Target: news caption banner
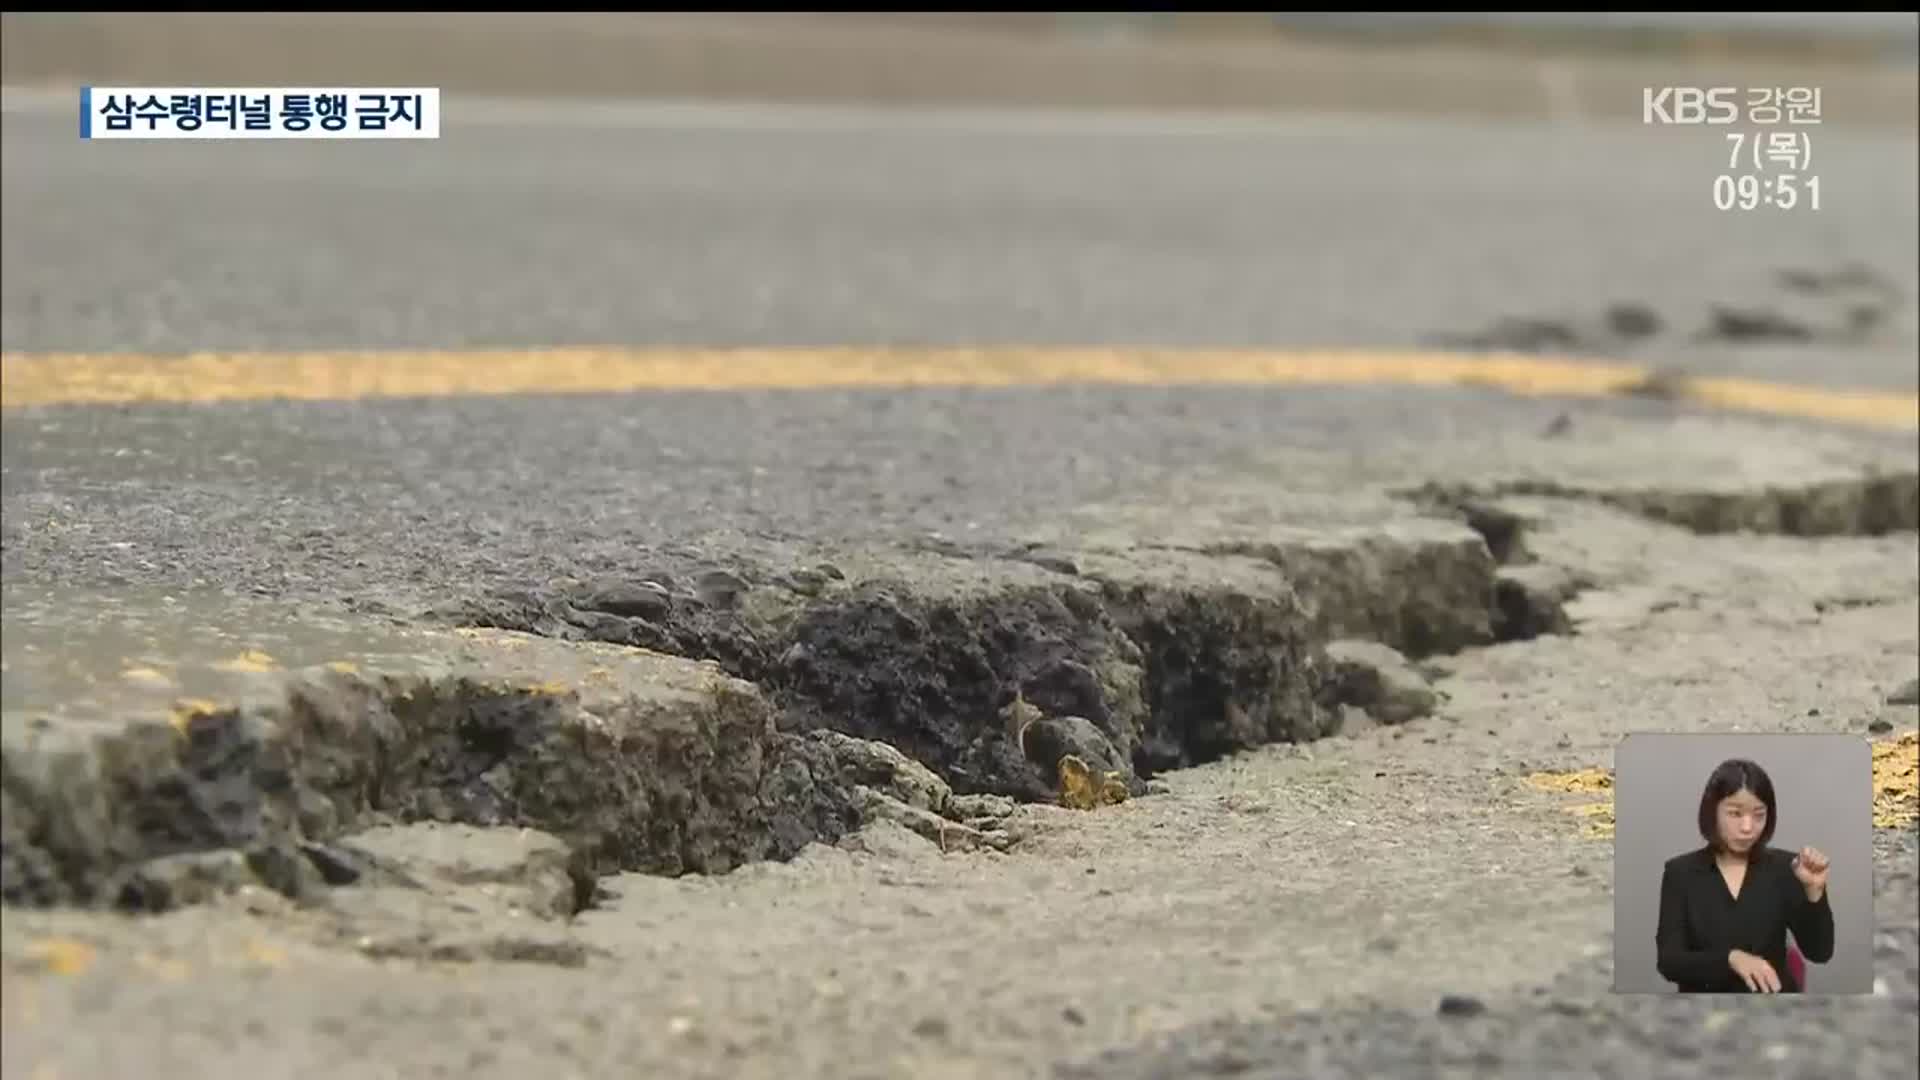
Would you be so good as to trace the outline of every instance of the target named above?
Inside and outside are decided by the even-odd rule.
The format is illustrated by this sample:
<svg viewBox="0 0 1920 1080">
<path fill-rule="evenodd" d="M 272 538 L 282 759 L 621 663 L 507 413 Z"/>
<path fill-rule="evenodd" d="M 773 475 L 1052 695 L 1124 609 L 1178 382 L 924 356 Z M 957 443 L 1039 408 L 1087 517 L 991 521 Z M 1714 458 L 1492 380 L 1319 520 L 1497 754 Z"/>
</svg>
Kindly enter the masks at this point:
<svg viewBox="0 0 1920 1080">
<path fill-rule="evenodd" d="M 85 140 L 231 139 L 438 139 L 440 135 L 440 89 L 421 87 L 86 87 L 79 94 L 80 137 Z"/>
<path fill-rule="evenodd" d="M 1750 211 L 1758 209 L 1819 211 L 1822 201 L 1821 179 L 1813 169 L 1813 146 L 1809 129 L 1820 124 L 1822 90 L 1816 87 L 1758 87 L 1746 89 L 1722 87 L 1643 87 L 1642 122 L 1647 125 L 1703 126 L 1720 127 L 1744 124 L 1745 130 L 1724 132 L 1726 168 L 1712 178 L 1712 204 L 1721 211 Z"/>
</svg>

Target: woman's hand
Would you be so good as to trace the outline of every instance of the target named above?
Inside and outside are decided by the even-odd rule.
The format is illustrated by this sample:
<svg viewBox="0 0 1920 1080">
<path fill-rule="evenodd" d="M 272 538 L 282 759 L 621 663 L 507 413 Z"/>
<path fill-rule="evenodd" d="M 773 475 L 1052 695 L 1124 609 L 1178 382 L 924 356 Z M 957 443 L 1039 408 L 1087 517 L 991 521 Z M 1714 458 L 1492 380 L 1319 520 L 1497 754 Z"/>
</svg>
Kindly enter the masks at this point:
<svg viewBox="0 0 1920 1080">
<path fill-rule="evenodd" d="M 1731 950 L 1728 959 L 1729 967 L 1744 981 L 1750 990 L 1759 993 L 1775 993 L 1781 990 L 1781 980 L 1772 965 L 1762 957 L 1739 950 Z"/>
<path fill-rule="evenodd" d="M 1810 902 L 1818 902 L 1824 895 L 1826 889 L 1830 862 L 1826 856 L 1814 847 L 1803 847 L 1795 857 L 1793 863 L 1794 874 L 1801 883 Z"/>
</svg>

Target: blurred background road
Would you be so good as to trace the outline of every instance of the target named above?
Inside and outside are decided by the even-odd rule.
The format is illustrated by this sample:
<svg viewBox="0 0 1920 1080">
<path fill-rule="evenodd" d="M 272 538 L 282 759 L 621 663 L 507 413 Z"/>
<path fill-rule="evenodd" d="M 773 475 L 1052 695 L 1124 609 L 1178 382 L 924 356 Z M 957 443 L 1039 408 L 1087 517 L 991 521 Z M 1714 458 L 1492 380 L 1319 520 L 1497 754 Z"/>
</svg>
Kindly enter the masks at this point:
<svg viewBox="0 0 1920 1080">
<path fill-rule="evenodd" d="M 1661 85 L 1823 85 L 1833 100 L 1825 124 L 1913 127 L 1916 20 L 1909 14 L 1676 13 L 1188 14 L 1043 13 L 842 15 L 464 14 L 457 21 L 424 14 L 15 14 L 6 15 L 0 50 L 9 85 L 128 82 L 154 85 L 191 71 L 202 84 L 423 84 L 476 93 L 912 104 L 1099 105 L 1271 112 L 1328 109 L 1399 114 L 1637 121 L 1640 87 Z"/>
<path fill-rule="evenodd" d="M 1901 61 L 1897 18 L 1836 18 L 1790 52 L 1769 20 L 1691 20 L 1652 36 L 1595 15 L 1573 39 L 1550 19 L 1418 20 L 1420 38 L 1396 17 L 828 16 L 473 15 L 451 22 L 422 15 L 9 15 L 1 38 L 9 87 L 67 87 L 51 96 L 9 92 L 3 333 L 9 350 L 545 345 L 573 343 L 1395 345 L 1470 339 L 1501 320 L 1589 321 L 1620 302 L 1650 308 L 1666 331 L 1644 340 L 1586 342 L 1603 353 L 1634 344 L 1669 349 L 1662 361 L 1842 383 L 1911 385 L 1916 71 Z M 302 81 L 440 85 L 451 94 L 440 143 L 406 145 L 84 144 L 68 136 L 73 84 L 177 80 L 273 85 Z M 1821 209 L 1717 211 L 1711 186 L 1727 164 L 1722 131 L 1640 124 L 1643 86 L 1819 86 L 1823 89 L 1811 170 L 1825 185 Z M 1787 325 L 1718 333 L 1713 307 L 1778 309 L 1782 272 L 1840 273 L 1850 261 L 1871 267 L 1877 285 L 1822 312 L 1779 310 Z M 1875 307 L 1846 349 L 1828 332 L 1855 298 Z M 1579 352 L 1581 334 L 1547 332 L 1536 343 Z M 1808 364 L 1770 346 L 1804 345 Z"/>
</svg>

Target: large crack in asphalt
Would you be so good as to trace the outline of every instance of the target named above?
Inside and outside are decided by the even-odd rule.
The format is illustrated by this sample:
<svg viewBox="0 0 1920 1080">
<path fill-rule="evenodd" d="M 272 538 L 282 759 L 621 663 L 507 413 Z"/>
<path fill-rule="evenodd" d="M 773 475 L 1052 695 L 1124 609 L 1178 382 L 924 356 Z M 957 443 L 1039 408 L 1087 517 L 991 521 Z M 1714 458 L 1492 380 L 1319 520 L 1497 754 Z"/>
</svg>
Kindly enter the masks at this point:
<svg viewBox="0 0 1920 1080">
<path fill-rule="evenodd" d="M 1529 479 L 1482 484 L 1429 484 L 1403 493 L 1409 497 L 1441 505 L 1476 506 L 1508 496 L 1533 496 L 1592 500 L 1651 520 L 1680 527 L 1702 535 L 1748 533 L 1809 538 L 1883 535 L 1920 528 L 1920 472 L 1897 471 L 1752 490 L 1689 490 L 1664 487 L 1614 488 Z"/>
<path fill-rule="evenodd" d="M 488 643 L 488 662 L 459 672 L 361 672 L 347 663 L 296 670 L 273 693 L 241 703 L 187 702 L 166 718 L 119 718 L 106 726 L 10 728 L 0 766 L 0 897 L 6 904 L 167 909 L 258 884 L 300 903 L 343 885 L 410 884 L 408 846 L 375 858 L 354 838 L 415 825 L 535 829 L 565 850 L 563 872 L 529 906 L 559 918 L 592 904 L 597 879 L 619 872 L 716 874 L 838 840 L 879 819 L 900 824 L 941 845 L 1008 848 L 1019 840 L 998 826 L 1016 801 L 1067 800 L 1088 774 L 1097 780 L 1083 805 L 1147 795 L 1153 776 L 1273 742 L 1308 742 L 1338 732 L 1350 708 L 1399 724 L 1431 707 L 1408 660 L 1570 629 L 1562 606 L 1582 585 L 1526 552 L 1526 519 L 1498 504 L 1507 490 L 1428 485 L 1401 496 L 1428 516 L 1420 527 L 1259 541 L 935 551 L 894 548 L 844 552 L 830 562 L 712 567 L 695 574 L 648 567 L 616 580 L 568 583 L 459 600 L 431 613 L 432 631 Z M 1679 521 L 1812 536 L 1918 527 L 1913 473 L 1736 497 L 1668 495 Z"/>
<path fill-rule="evenodd" d="M 1256 559 L 1166 551 L 1077 553 L 1071 574 L 1018 561 L 887 551 L 837 564 L 824 583 L 798 593 L 777 575 L 741 572 L 751 583 L 725 601 L 724 610 L 670 579 L 638 586 L 660 589 L 661 607 L 649 615 L 609 613 L 605 597 L 622 586 L 519 593 L 454 608 L 444 615 L 454 622 L 663 648 L 693 660 L 712 660 L 760 686 L 777 705 L 783 731 L 830 729 L 895 746 L 962 792 L 1046 799 L 1056 785 L 1051 762 L 1033 762 L 1010 740 L 1002 714 L 1017 696 L 1050 717 L 1087 721 L 1078 741 L 1084 753 L 1113 764 L 1137 795 L 1145 777 L 1267 741 L 1315 739 L 1330 729 L 1326 668 L 1301 598 L 1275 567 Z"/>
<path fill-rule="evenodd" d="M 538 828 L 570 844 L 579 881 L 618 871 L 719 873 L 754 860 L 787 858 L 812 841 L 832 842 L 878 817 L 889 817 L 943 843 L 1010 845 L 993 825 L 1017 801 L 1061 799 L 1073 765 L 1109 778 L 1105 800 L 1142 796 L 1152 776 L 1274 741 L 1307 742 L 1339 730 L 1343 708 L 1379 699 L 1381 680 L 1419 679 L 1386 660 L 1329 659 L 1327 647 L 1336 631 L 1447 650 L 1492 639 L 1495 564 L 1477 539 L 1438 560 L 1388 544 L 1243 554 L 1162 549 L 1075 551 L 1052 563 L 887 549 L 775 573 L 753 566 L 485 596 L 434 613 L 449 633 L 493 633 L 503 644 L 540 639 L 550 649 L 619 648 L 570 682 L 522 660 L 518 675 L 363 672 L 343 663 L 292 672 L 278 691 L 243 703 L 182 702 L 171 716 L 72 728 L 45 721 L 9 733 L 0 781 L 7 811 L 0 841 L 0 891 L 7 903 L 162 909 L 254 882 L 299 900 L 357 875 L 336 841 L 365 829 L 413 821 Z"/>
<path fill-rule="evenodd" d="M 901 817 L 952 815 L 940 828 L 956 842 L 993 843 L 994 804 L 953 798 L 945 785 L 892 749 L 825 730 L 796 734 L 774 730 L 770 705 L 757 688 L 701 665 L 660 657 L 620 658 L 643 669 L 614 676 L 600 666 L 606 689 L 474 677 L 373 675 L 329 666 L 292 673 L 280 698 L 240 705 L 196 704 L 166 722 L 132 723 L 117 731 L 71 737 L 49 730 L 11 740 L 0 777 L 7 806 L 0 856 L 7 903 L 163 910 L 258 883 L 299 901 L 364 877 L 377 862 L 339 838 L 416 821 L 537 829 L 566 841 L 572 900 L 557 914 L 572 914 L 591 901 L 594 880 L 614 872 L 717 873 L 760 858 L 788 858 L 809 842 L 834 840 L 885 811 Z"/>
</svg>

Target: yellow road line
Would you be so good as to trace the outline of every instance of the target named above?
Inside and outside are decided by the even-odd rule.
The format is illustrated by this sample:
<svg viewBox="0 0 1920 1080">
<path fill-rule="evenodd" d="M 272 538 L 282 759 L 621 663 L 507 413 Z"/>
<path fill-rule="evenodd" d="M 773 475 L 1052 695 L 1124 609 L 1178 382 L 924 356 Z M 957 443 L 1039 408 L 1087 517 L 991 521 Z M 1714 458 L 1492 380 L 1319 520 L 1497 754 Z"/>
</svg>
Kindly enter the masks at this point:
<svg viewBox="0 0 1920 1080">
<path fill-rule="evenodd" d="M 0 407 L 157 402 L 209 402 L 284 399 L 311 401 L 426 396 L 599 393 L 628 391 L 1027 386 L 1069 383 L 1132 385 L 1239 384 L 1487 386 L 1525 395 L 1612 396 L 1647 386 L 1654 373 L 1640 366 L 1527 356 L 1410 351 L 1069 348 L 768 348 L 714 349 L 581 347 L 519 350 L 208 353 L 173 356 L 90 354 L 8 354 L 0 357 Z M 1908 392 L 1838 390 L 1733 379 L 1710 378 L 1656 382 L 1662 395 L 1728 409 L 1904 429 L 1920 427 L 1920 397 Z"/>
</svg>

